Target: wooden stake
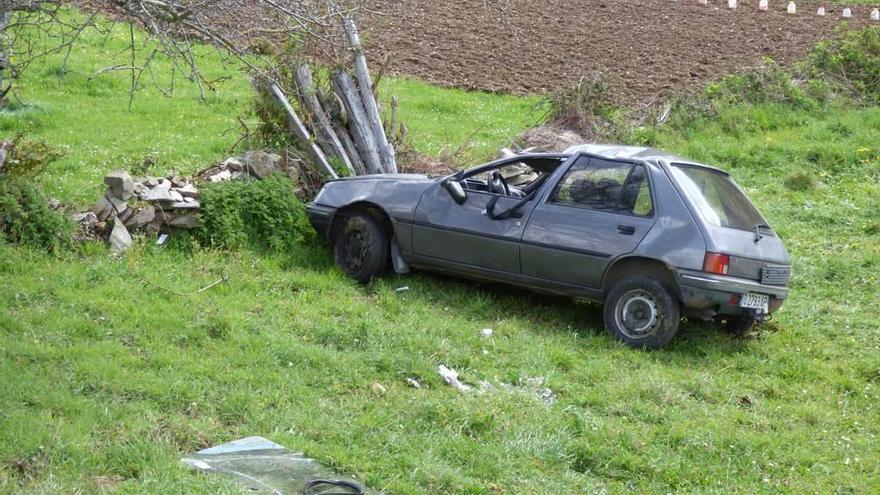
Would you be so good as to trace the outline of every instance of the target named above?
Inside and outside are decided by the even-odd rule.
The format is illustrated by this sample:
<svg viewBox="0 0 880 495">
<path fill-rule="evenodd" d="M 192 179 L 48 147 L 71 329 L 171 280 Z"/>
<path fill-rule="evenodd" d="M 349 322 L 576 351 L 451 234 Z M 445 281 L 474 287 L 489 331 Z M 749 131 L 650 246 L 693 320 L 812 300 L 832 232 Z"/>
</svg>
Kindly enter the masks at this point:
<svg viewBox="0 0 880 495">
<path fill-rule="evenodd" d="M 337 156 L 343 163 L 352 175 L 356 175 L 356 171 L 347 153 L 335 131 L 327 115 L 318 100 L 310 68 L 305 64 L 300 64 L 295 71 L 295 77 L 299 98 L 304 107 L 311 113 L 316 130 L 315 134 L 321 136 L 325 142 L 330 154 Z"/>
<path fill-rule="evenodd" d="M 349 126 L 355 142 L 368 173 L 373 174 L 379 174 L 385 172 L 374 135 L 371 120 L 367 115 L 358 90 L 349 75 L 343 71 L 337 71 L 332 77 L 335 92 L 342 101 L 346 112 Z"/>
<path fill-rule="evenodd" d="M 383 127 L 377 103 L 373 93 L 372 83 L 368 68 L 365 54 L 361 44 L 355 23 L 351 18 L 343 17 L 343 27 L 346 33 L 349 44 L 354 53 L 354 65 L 364 109 L 375 140 L 375 144 L 381 159 L 380 166 L 383 171 L 390 173 L 397 173 L 397 169 L 394 149 L 389 143 Z"/>
<path fill-rule="evenodd" d="M 269 93 L 283 109 L 286 115 L 286 121 L 290 134 L 296 138 L 307 147 L 307 151 L 311 154 L 317 165 L 321 167 L 327 175 L 334 179 L 339 177 L 328 161 L 324 153 L 312 138 L 310 133 L 296 114 L 280 87 L 274 81 L 268 81 L 267 89 Z"/>
</svg>

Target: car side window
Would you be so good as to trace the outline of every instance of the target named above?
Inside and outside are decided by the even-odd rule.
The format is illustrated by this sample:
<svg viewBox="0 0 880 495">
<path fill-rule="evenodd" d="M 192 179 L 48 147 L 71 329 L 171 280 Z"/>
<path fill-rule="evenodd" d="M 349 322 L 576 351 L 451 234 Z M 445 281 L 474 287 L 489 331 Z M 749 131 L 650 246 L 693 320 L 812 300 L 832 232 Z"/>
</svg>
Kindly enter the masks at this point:
<svg viewBox="0 0 880 495">
<path fill-rule="evenodd" d="M 556 187 L 549 200 L 551 202 L 570 206 L 642 216 L 653 216 L 653 204 L 645 166 L 586 157 L 582 157 L 572 166 Z"/>
</svg>

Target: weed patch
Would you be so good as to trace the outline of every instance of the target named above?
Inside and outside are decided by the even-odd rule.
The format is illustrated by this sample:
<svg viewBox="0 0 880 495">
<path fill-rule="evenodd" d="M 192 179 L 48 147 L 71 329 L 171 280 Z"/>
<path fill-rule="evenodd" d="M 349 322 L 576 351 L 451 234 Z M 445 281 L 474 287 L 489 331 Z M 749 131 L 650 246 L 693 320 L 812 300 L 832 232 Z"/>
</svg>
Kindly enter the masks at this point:
<svg viewBox="0 0 880 495">
<path fill-rule="evenodd" d="M 230 249 L 248 247 L 264 250 L 281 252 L 291 250 L 304 241 L 314 237 L 314 232 L 309 224 L 302 201 L 297 197 L 294 183 L 282 175 L 275 175 L 261 181 L 230 181 L 207 185 L 202 192 L 201 227 L 196 233 L 203 245 Z"/>
</svg>

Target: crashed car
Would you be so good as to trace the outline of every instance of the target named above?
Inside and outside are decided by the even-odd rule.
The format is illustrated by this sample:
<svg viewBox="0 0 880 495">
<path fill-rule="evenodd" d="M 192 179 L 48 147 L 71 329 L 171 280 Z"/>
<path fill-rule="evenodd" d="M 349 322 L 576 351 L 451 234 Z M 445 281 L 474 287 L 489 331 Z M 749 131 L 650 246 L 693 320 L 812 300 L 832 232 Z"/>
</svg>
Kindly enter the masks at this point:
<svg viewBox="0 0 880 495">
<path fill-rule="evenodd" d="M 407 273 L 411 267 L 482 280 L 513 284 L 543 292 L 561 294 L 604 303 L 604 324 L 612 336 L 633 347 L 657 349 L 673 339 L 683 317 L 717 321 L 728 331 L 741 335 L 779 309 L 789 292 L 791 260 L 780 238 L 727 172 L 650 148 L 607 145 L 581 145 L 559 153 L 520 154 L 443 177 L 398 174 L 347 178 L 328 182 L 306 209 L 311 223 L 334 247 L 336 264 L 347 274 L 362 284 L 383 273 L 391 264 L 397 273 Z"/>
</svg>

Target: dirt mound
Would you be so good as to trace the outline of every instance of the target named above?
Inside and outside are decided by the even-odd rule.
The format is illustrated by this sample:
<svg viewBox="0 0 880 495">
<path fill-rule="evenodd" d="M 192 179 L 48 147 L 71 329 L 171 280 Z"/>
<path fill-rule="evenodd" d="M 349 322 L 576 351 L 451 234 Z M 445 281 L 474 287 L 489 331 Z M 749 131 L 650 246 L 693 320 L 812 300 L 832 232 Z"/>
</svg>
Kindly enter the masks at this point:
<svg viewBox="0 0 880 495">
<path fill-rule="evenodd" d="M 757 12 L 757 1 L 741 2 L 739 8 L 731 12 L 721 0 L 711 0 L 716 5 L 702 6 L 693 1 L 647 0 L 509 0 L 507 13 L 499 12 L 497 0 L 378 0 L 378 9 L 386 15 L 369 20 L 368 49 L 373 60 L 381 60 L 389 52 L 392 57 L 391 72 L 418 77 L 436 84 L 478 90 L 535 93 L 574 86 L 583 74 L 602 70 L 617 80 L 623 95 L 630 102 L 653 98 L 681 89 L 697 87 L 718 76 L 750 66 L 766 56 L 784 64 L 803 56 L 816 42 L 831 35 L 841 23 L 841 7 L 830 7 L 826 17 L 816 17 L 816 5 L 800 2 L 798 14 L 785 14 L 786 1 L 771 1 L 771 12 Z M 856 7 L 851 27 L 866 25 L 870 7 Z"/>
</svg>

